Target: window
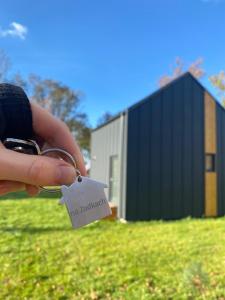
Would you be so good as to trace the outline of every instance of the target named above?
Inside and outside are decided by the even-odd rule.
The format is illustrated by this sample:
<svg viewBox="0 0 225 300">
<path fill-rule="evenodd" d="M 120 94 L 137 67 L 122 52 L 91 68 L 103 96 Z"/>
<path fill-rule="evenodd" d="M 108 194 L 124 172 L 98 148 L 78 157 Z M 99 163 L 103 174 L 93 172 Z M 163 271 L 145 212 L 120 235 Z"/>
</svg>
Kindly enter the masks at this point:
<svg viewBox="0 0 225 300">
<path fill-rule="evenodd" d="M 112 156 L 110 156 L 110 167 L 109 190 L 109 201 L 116 202 L 118 202 L 119 198 L 119 162 L 117 154 Z"/>
<path fill-rule="evenodd" d="M 206 154 L 205 161 L 206 161 L 205 166 L 206 164 L 206 172 L 215 172 L 215 154 Z"/>
</svg>

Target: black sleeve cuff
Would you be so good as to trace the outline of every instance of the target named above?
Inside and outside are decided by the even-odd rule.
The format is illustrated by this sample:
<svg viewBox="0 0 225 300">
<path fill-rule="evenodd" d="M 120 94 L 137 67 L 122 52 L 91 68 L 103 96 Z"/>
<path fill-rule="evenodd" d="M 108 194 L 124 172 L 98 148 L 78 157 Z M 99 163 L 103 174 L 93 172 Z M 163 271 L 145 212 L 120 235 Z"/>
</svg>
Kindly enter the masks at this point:
<svg viewBox="0 0 225 300">
<path fill-rule="evenodd" d="M 34 137 L 32 122 L 32 113 L 30 103 L 28 98 L 22 88 L 9 84 L 0 84 L 0 140 L 2 141 L 7 138 L 30 139 Z"/>
</svg>

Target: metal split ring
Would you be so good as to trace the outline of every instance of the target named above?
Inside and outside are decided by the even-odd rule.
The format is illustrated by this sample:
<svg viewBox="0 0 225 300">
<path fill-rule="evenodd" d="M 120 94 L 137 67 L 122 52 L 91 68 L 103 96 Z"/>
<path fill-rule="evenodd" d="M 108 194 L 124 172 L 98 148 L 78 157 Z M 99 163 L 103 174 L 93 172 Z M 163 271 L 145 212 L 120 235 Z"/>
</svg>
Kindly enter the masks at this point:
<svg viewBox="0 0 225 300">
<path fill-rule="evenodd" d="M 66 151 L 62 149 L 58 148 L 51 148 L 40 152 L 40 155 L 43 156 L 46 154 L 54 152 L 57 152 L 65 155 L 70 161 L 74 167 L 76 171 L 77 179 L 80 183 L 82 181 L 81 174 L 79 170 L 77 168 L 76 162 L 72 155 Z M 50 189 L 40 186 L 41 190 L 51 193 L 56 193 L 61 191 L 61 189 L 59 188 L 54 189 Z"/>
</svg>

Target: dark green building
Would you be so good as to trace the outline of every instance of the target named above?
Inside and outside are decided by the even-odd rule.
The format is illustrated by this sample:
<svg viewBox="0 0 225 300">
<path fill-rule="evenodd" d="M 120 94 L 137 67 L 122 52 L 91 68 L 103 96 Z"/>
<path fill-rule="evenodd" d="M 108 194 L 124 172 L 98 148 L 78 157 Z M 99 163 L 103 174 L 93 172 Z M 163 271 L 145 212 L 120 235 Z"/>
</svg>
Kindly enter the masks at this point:
<svg viewBox="0 0 225 300">
<path fill-rule="evenodd" d="M 220 216 L 225 214 L 225 110 L 189 72 L 185 74 L 126 110 L 107 123 L 92 132 L 91 155 L 91 177 L 106 182 L 109 186 L 108 194 L 109 200 L 115 203 L 118 207 L 118 217 L 130 220 L 177 219 L 189 216 L 195 217 L 210 216 Z"/>
</svg>

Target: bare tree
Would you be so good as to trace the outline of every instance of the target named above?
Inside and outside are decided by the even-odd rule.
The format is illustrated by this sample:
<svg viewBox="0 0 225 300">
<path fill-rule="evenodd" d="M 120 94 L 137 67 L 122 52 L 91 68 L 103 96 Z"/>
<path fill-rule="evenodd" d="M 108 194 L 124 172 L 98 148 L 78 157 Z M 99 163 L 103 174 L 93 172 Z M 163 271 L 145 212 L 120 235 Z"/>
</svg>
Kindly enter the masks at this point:
<svg viewBox="0 0 225 300">
<path fill-rule="evenodd" d="M 8 57 L 4 51 L 5 50 L 0 49 L 0 82 L 2 82 L 6 80 L 7 73 L 9 69 L 10 65 L 10 61 Z"/>
<path fill-rule="evenodd" d="M 28 91 L 29 85 L 28 87 L 28 83 L 26 79 L 24 79 L 20 73 L 16 73 L 16 75 L 15 73 L 10 81 L 11 83 L 21 87 L 26 91 Z"/>
<path fill-rule="evenodd" d="M 217 74 L 213 75 L 209 77 L 209 79 L 211 83 L 217 91 L 221 101 L 222 105 L 225 106 L 225 72 L 223 71 L 221 71 Z"/>
<path fill-rule="evenodd" d="M 100 126 L 112 119 L 114 116 L 111 112 L 106 111 L 98 120 L 97 122 L 97 126 Z"/>
<path fill-rule="evenodd" d="M 203 60 L 202 58 L 199 58 L 191 64 L 190 65 L 188 69 L 189 72 L 196 78 L 202 78 L 205 74 L 205 70 L 202 68 Z"/>
<path fill-rule="evenodd" d="M 164 75 L 160 78 L 158 83 L 160 87 L 164 86 L 173 80 L 181 75 L 185 72 L 185 70 L 189 71 L 194 77 L 199 78 L 203 77 L 205 74 L 205 72 L 202 66 L 203 62 L 203 59 L 201 58 L 196 59 L 195 61 L 190 64 L 186 69 L 183 60 L 179 57 L 177 57 L 175 61 L 175 63 L 172 67 L 172 74 L 170 75 Z"/>
</svg>

